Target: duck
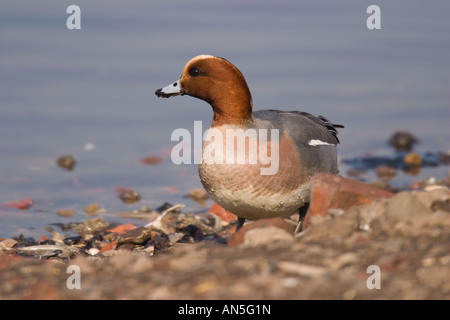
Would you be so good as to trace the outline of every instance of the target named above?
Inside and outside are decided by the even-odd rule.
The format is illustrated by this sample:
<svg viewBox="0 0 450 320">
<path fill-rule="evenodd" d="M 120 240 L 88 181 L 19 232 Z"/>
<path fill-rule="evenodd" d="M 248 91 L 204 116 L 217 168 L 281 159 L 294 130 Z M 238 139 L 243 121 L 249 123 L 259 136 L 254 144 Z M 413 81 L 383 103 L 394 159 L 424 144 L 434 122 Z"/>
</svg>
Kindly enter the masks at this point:
<svg viewBox="0 0 450 320">
<path fill-rule="evenodd" d="M 343 125 L 334 124 L 326 118 L 301 111 L 263 110 L 253 111 L 252 96 L 246 81 L 239 69 L 225 58 L 211 55 L 198 55 L 187 62 L 178 80 L 155 91 L 156 96 L 165 98 L 186 95 L 200 99 L 208 103 L 213 109 L 213 119 L 209 130 L 205 133 L 199 167 L 199 175 L 201 183 L 214 202 L 237 216 L 236 233 L 247 220 L 277 217 L 288 218 L 297 213 L 299 217 L 294 233 L 298 234 L 302 229 L 302 223 L 308 209 L 310 200 L 310 182 L 315 175 L 322 172 L 338 174 L 339 170 L 337 148 L 339 142 L 337 128 L 343 128 Z"/>
</svg>

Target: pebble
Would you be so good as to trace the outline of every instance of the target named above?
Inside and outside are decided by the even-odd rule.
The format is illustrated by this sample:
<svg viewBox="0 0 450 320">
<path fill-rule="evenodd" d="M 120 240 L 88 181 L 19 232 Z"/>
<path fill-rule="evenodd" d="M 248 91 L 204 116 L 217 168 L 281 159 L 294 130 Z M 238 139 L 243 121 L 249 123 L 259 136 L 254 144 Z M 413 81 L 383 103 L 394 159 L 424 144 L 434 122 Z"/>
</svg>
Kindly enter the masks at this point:
<svg viewBox="0 0 450 320">
<path fill-rule="evenodd" d="M 162 162 L 162 158 L 153 156 L 147 156 L 149 157 L 145 157 L 140 160 L 142 164 L 151 165 L 160 164 L 158 163 Z"/>
<path fill-rule="evenodd" d="M 69 209 L 59 209 L 57 213 L 58 213 L 59 216 L 64 217 L 71 217 L 75 215 L 76 213 L 76 211 Z"/>
<path fill-rule="evenodd" d="M 406 165 L 413 166 L 419 166 L 422 164 L 422 160 L 421 156 L 417 153 L 413 152 L 411 152 L 404 157 L 403 160 Z"/>
<path fill-rule="evenodd" d="M 71 171 L 74 169 L 76 162 L 75 158 L 71 155 L 63 155 L 58 158 L 56 162 L 57 162 L 58 166 L 69 171 Z"/>
<path fill-rule="evenodd" d="M 100 251 L 98 248 L 90 248 L 87 252 L 92 256 L 93 256 L 97 255 Z"/>
<path fill-rule="evenodd" d="M 97 215 L 99 209 L 99 205 L 96 203 L 94 203 L 87 206 L 84 211 L 88 214 L 88 215 L 93 216 Z"/>
<path fill-rule="evenodd" d="M 206 202 L 209 198 L 209 196 L 205 190 L 201 188 L 193 188 L 186 197 L 188 197 L 192 199 L 192 200 L 196 202 L 202 207 L 204 207 Z"/>
<path fill-rule="evenodd" d="M 125 203 L 130 204 L 135 203 L 140 201 L 141 197 L 139 193 L 138 192 L 131 189 L 123 189 L 119 194 L 119 198 Z"/>
<path fill-rule="evenodd" d="M 182 239 L 185 235 L 185 234 L 180 232 L 176 232 L 174 233 L 170 233 L 168 236 L 169 241 L 173 243 L 175 243 Z"/>
<path fill-rule="evenodd" d="M 147 205 L 143 205 L 139 210 L 139 212 L 142 212 L 147 213 L 152 211 L 150 207 Z"/>
</svg>

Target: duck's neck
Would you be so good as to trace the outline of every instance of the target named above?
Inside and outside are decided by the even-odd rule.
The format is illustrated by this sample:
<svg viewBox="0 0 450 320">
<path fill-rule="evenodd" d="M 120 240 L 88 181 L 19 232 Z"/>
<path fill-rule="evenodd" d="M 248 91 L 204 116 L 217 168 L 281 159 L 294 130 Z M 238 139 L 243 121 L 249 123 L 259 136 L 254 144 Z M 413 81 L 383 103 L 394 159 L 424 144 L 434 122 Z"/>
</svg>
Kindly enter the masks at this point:
<svg viewBox="0 0 450 320">
<path fill-rule="evenodd" d="M 246 88 L 236 92 L 230 91 L 229 94 L 222 99 L 215 100 L 210 102 L 214 112 L 212 127 L 226 125 L 248 126 L 253 121 L 252 110 L 252 99 L 249 90 Z"/>
</svg>

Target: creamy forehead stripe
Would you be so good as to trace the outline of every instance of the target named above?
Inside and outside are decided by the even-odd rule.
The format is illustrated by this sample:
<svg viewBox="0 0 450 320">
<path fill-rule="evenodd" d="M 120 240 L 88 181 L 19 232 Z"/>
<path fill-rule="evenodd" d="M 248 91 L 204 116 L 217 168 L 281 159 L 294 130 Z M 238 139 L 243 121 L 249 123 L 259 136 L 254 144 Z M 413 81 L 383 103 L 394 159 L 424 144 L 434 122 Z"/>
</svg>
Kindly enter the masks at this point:
<svg viewBox="0 0 450 320">
<path fill-rule="evenodd" d="M 191 59 L 191 62 L 203 59 L 218 58 L 212 55 L 199 55 Z"/>
<path fill-rule="evenodd" d="M 308 145 L 312 146 L 316 146 L 325 145 L 335 146 L 335 144 L 332 144 L 325 142 L 322 141 L 317 139 L 311 139 L 308 143 Z"/>
<path fill-rule="evenodd" d="M 181 89 L 180 80 L 177 81 L 167 86 L 162 88 L 161 91 L 163 93 L 171 94 L 172 93 L 177 93 L 181 92 Z"/>
</svg>

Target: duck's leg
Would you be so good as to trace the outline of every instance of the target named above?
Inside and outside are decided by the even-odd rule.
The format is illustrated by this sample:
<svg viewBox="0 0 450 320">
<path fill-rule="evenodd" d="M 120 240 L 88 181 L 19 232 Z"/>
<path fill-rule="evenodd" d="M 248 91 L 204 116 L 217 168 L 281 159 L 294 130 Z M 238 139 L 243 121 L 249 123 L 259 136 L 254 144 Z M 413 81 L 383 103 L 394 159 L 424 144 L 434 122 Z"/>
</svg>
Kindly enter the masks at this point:
<svg viewBox="0 0 450 320">
<path fill-rule="evenodd" d="M 245 218 L 238 217 L 237 220 L 235 232 L 236 232 L 243 226 L 245 222 Z"/>
<path fill-rule="evenodd" d="M 309 207 L 309 203 L 306 203 L 303 207 L 299 208 L 299 219 L 298 223 L 294 232 L 294 236 L 301 232 L 302 230 L 303 225 L 303 221 L 307 212 Z"/>
</svg>

